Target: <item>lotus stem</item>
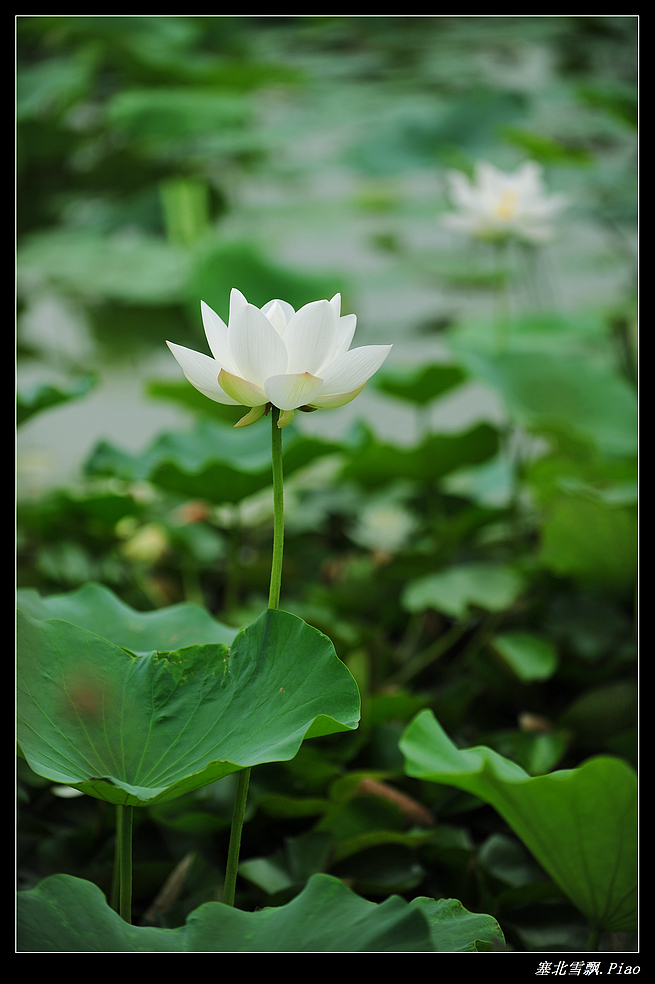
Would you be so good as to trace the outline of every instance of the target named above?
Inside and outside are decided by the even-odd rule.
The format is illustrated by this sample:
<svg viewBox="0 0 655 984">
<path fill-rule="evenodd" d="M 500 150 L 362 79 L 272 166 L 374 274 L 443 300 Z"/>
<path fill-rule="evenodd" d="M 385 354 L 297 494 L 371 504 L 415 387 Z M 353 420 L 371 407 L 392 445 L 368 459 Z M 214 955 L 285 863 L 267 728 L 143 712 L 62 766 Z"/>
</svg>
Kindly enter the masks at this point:
<svg viewBox="0 0 655 984">
<path fill-rule="evenodd" d="M 274 527 L 268 610 L 277 610 L 279 606 L 281 583 L 284 537 L 284 514 L 282 448 L 282 431 L 278 424 L 280 413 L 279 409 L 273 407 L 271 411 L 272 423 L 272 468 L 274 515 Z M 234 906 L 241 839 L 249 786 L 251 769 L 246 767 L 239 772 L 234 804 L 222 901 L 229 906 Z"/>
<path fill-rule="evenodd" d="M 133 823 L 133 806 L 118 804 L 117 809 L 116 846 L 116 861 L 118 876 L 119 899 L 118 906 L 119 915 L 126 923 L 131 923 L 132 915 L 132 845 Z"/>
</svg>

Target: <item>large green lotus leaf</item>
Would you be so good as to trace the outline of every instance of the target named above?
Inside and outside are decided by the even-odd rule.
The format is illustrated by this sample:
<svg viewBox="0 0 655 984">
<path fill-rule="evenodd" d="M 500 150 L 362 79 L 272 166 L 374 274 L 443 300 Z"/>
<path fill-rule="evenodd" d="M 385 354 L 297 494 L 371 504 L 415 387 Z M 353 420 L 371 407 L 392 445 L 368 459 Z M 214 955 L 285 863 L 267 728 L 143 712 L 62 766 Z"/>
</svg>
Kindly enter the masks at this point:
<svg viewBox="0 0 655 984">
<path fill-rule="evenodd" d="M 398 368 L 394 370 L 389 370 L 375 377 L 375 388 L 401 400 L 421 406 L 429 404 L 463 383 L 467 378 L 467 374 L 463 368 L 453 363 L 437 363 L 427 366 Z"/>
<path fill-rule="evenodd" d="M 607 350 L 607 327 L 605 313 L 594 309 L 582 311 L 578 309 L 574 313 L 548 310 L 513 314 L 508 334 L 508 347 L 513 351 L 545 353 L 549 355 L 581 357 Z M 499 355 L 497 327 L 492 319 L 483 316 L 479 318 L 468 318 L 452 328 L 448 335 L 448 347 L 466 361 L 471 353 L 484 353 L 492 357 Z"/>
<path fill-rule="evenodd" d="M 184 927 L 163 929 L 127 925 L 107 904 L 99 888 L 89 882 L 65 874 L 47 878 L 35 888 L 18 894 L 18 946 L 20 952 L 399 952 L 474 952 L 504 945 L 501 929 L 491 916 L 469 913 L 457 900 L 417 898 L 410 903 L 395 895 L 378 905 L 353 894 L 339 879 L 321 873 L 312 877 L 300 894 L 286 905 L 247 913 L 217 902 L 206 903 L 190 914 Z"/>
<path fill-rule="evenodd" d="M 54 407 L 80 398 L 87 395 L 97 383 L 97 376 L 93 373 L 87 373 L 76 381 L 72 382 L 67 387 L 61 387 L 48 384 L 39 384 L 28 389 L 21 389 L 17 395 L 17 424 L 22 424 L 37 414 L 48 410 Z"/>
<path fill-rule="evenodd" d="M 638 567 L 638 518 L 636 509 L 612 504 L 577 494 L 563 495 L 550 503 L 542 526 L 539 559 L 543 566 L 561 575 L 573 577 L 585 586 L 626 593 L 634 591 Z"/>
<path fill-rule="evenodd" d="M 244 93 L 219 91 L 213 88 L 180 88 L 172 86 L 147 89 L 126 89 L 114 95 L 108 102 L 107 117 L 110 124 L 147 145 L 168 145 L 196 135 L 205 135 L 213 130 L 239 130 L 248 120 L 252 106 Z"/>
<path fill-rule="evenodd" d="M 462 433 L 448 434 L 432 434 L 415 447 L 396 447 L 379 442 L 372 433 L 366 432 L 358 447 L 353 447 L 350 459 L 343 472 L 345 478 L 353 479 L 367 487 L 376 487 L 382 483 L 404 478 L 419 481 L 434 481 L 460 468 L 485 461 L 494 456 L 498 449 L 498 434 L 494 428 L 484 422 Z"/>
<path fill-rule="evenodd" d="M 270 426 L 267 421 L 261 421 L 256 425 L 238 430 L 202 417 L 190 432 L 164 434 L 158 437 L 148 449 L 135 455 L 118 450 L 104 442 L 98 445 L 85 465 L 88 474 L 113 476 L 128 481 L 146 480 L 171 491 L 213 502 L 236 502 L 265 488 L 271 483 Z M 315 458 L 341 450 L 341 446 L 304 436 L 291 427 L 285 435 L 283 454 L 283 467 L 286 476 L 311 463 Z"/>
<path fill-rule="evenodd" d="M 491 646 L 504 662 L 518 678 L 524 682 L 548 679 L 556 672 L 558 664 L 558 652 L 549 639 L 527 632 L 515 631 L 497 635 L 492 639 Z"/>
<path fill-rule="evenodd" d="M 137 656 L 80 627 L 60 620 L 37 620 L 18 612 L 18 741 L 25 757 L 35 773 L 112 803 L 144 805 L 173 799 L 245 767 L 294 758 L 304 738 L 355 729 L 359 715 L 359 696 L 355 682 L 327 637 L 289 612 L 267 611 L 237 636 L 231 648 L 217 643 Z"/>
<path fill-rule="evenodd" d="M 181 603 L 150 612 L 140 612 L 127 605 L 103 585 L 91 582 L 69 593 L 54 595 L 43 598 L 34 589 L 21 589 L 17 592 L 19 609 L 37 619 L 58 619 L 88 630 L 135 654 L 173 650 L 188 646 L 214 643 L 231 644 L 238 630 L 214 620 L 202 607 L 188 603 Z"/>
<path fill-rule="evenodd" d="M 18 258 L 19 273 L 26 281 L 34 276 L 83 298 L 111 300 L 127 304 L 145 304 L 159 306 L 180 302 L 189 275 L 190 255 L 182 248 L 167 243 L 163 238 L 142 234 L 133 238 L 78 229 L 56 228 L 31 234 L 21 245 Z"/>
<path fill-rule="evenodd" d="M 473 373 L 499 391 L 509 410 L 523 425 L 536 430 L 562 428 L 570 433 L 591 439 L 604 453 L 633 455 L 637 448 L 637 399 L 634 389 L 621 377 L 607 368 L 584 356 L 549 352 L 509 351 L 493 356 L 462 352 L 461 356 Z"/>
<path fill-rule="evenodd" d="M 524 589 L 525 583 L 521 574 L 508 565 L 481 562 L 477 563 L 456 565 L 443 571 L 423 576 L 409 582 L 402 597 L 404 607 L 411 612 L 420 612 L 431 608 L 460 619 L 465 617 L 471 605 L 490 611 L 503 611 L 513 603 Z"/>
<path fill-rule="evenodd" d="M 623 761 L 608 757 L 592 758 L 578 768 L 531 777 L 516 764 L 484 746 L 460 751 L 447 736 L 430 711 L 422 711 L 409 725 L 402 737 L 400 747 L 405 757 L 405 770 L 408 775 L 465 790 L 493 806 L 519 837 L 554 881 L 596 928 L 612 932 L 633 931 L 636 926 L 637 883 L 637 780 L 634 771 Z"/>
<path fill-rule="evenodd" d="M 267 256 L 254 242 L 244 239 L 226 239 L 220 236 L 208 239 L 193 251 L 192 264 L 186 292 L 190 311 L 198 328 L 199 346 L 207 344 L 198 321 L 200 297 L 228 323 L 230 290 L 237 284 L 249 302 L 261 307 L 274 297 L 283 297 L 297 310 L 302 306 L 319 298 L 328 298 L 345 289 L 343 274 L 322 273 L 316 274 L 285 267 Z M 344 301 L 344 315 L 348 304 Z"/>
<path fill-rule="evenodd" d="M 353 141 L 348 153 L 349 159 L 357 169 L 375 176 L 392 176 L 434 167 L 436 162 L 445 167 L 452 166 L 454 153 L 459 164 L 459 155 L 472 155 L 474 159 L 483 157 L 489 147 L 497 146 L 497 129 L 521 119 L 525 112 L 522 96 L 513 92 L 501 92 L 488 86 L 467 87 L 465 93 L 444 93 L 441 99 L 431 92 L 429 100 L 418 99 L 412 94 L 399 102 L 393 98 L 378 110 L 373 128 L 363 127 L 358 135 L 359 143 Z M 444 57 L 454 59 L 446 71 L 450 80 L 461 72 L 461 59 L 456 53 L 458 46 L 456 42 L 451 53 Z M 444 56 L 444 49 L 440 49 L 439 62 Z"/>
</svg>

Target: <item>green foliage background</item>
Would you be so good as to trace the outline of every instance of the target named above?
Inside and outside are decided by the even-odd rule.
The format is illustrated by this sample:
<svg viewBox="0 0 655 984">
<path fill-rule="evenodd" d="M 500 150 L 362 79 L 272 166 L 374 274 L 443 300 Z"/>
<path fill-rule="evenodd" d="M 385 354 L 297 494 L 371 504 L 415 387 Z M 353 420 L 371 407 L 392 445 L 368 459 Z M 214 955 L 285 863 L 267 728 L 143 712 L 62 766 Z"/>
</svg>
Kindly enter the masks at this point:
<svg viewBox="0 0 655 984">
<path fill-rule="evenodd" d="M 232 286 L 257 305 L 279 296 L 296 306 L 341 291 L 344 311 L 359 315 L 355 344 L 394 343 L 389 362 L 354 403 L 338 411 L 300 415 L 284 433 L 287 520 L 282 606 L 328 635 L 360 687 L 363 713 L 358 731 L 307 740 L 291 761 L 259 766 L 253 774 L 237 906 L 246 911 L 289 903 L 320 873 L 335 874 L 366 900 L 452 898 L 499 921 L 510 950 L 581 950 L 589 930 L 581 911 L 481 790 L 407 773 L 399 739 L 419 711 L 431 711 L 457 747 L 484 746 L 538 778 L 600 756 L 637 766 L 636 572 L 637 496 L 636 297 L 637 17 L 407 17 L 19 16 L 17 20 L 18 496 L 18 588 L 35 605 L 97 581 L 137 613 L 192 602 L 236 633 L 266 609 L 272 523 L 268 421 L 233 432 L 239 414 L 202 399 L 183 379 L 163 343 L 168 339 L 204 351 L 200 299 L 225 316 Z M 138 810 L 134 847 L 136 920 L 174 931 L 221 887 L 234 781 L 232 775 L 184 797 Z M 547 188 L 569 197 L 553 243 L 538 251 L 512 248 L 503 256 L 453 237 L 439 223 L 449 208 L 444 174 L 486 160 L 511 171 L 529 158 L 544 165 Z M 114 817 L 104 802 L 69 795 L 19 762 L 18 887 L 30 890 L 53 872 L 71 874 L 109 888 Z M 601 949 L 636 949 L 634 925 L 602 936 Z M 171 875 L 184 869 L 177 891 L 153 916 L 153 901 Z M 499 298 L 505 302 L 505 344 L 497 348 Z"/>
</svg>

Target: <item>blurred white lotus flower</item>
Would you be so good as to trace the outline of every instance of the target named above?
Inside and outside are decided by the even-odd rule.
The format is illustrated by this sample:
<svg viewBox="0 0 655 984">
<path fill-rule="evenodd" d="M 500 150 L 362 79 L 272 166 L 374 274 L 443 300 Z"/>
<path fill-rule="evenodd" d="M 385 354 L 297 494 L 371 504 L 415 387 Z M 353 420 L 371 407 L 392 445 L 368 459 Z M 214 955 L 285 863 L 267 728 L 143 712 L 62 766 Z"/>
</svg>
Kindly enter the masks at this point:
<svg viewBox="0 0 655 984">
<path fill-rule="evenodd" d="M 380 500 L 372 502 L 363 509 L 355 525 L 349 533 L 351 539 L 359 545 L 368 549 L 392 554 L 402 550 L 417 527 L 417 520 L 404 506 L 396 502 Z"/>
<path fill-rule="evenodd" d="M 356 315 L 341 316 L 339 293 L 331 299 L 312 302 L 295 311 L 291 305 L 281 300 L 271 300 L 260 309 L 249 303 L 240 291 L 232 289 L 228 325 L 202 301 L 201 308 L 205 333 L 213 358 L 168 341 L 169 348 L 193 386 L 210 399 L 222 404 L 241 405 L 252 408 L 235 426 L 245 426 L 257 420 L 272 406 L 282 411 L 277 425 L 282 427 L 291 422 L 295 410 L 331 409 L 345 405 L 357 396 L 388 355 L 392 345 L 371 345 L 349 349 L 356 326 Z"/>
<path fill-rule="evenodd" d="M 543 243 L 552 238 L 553 231 L 550 222 L 568 203 L 563 195 L 547 195 L 543 184 L 541 167 L 533 162 L 526 162 L 513 174 L 503 173 L 490 164 L 478 163 L 475 170 L 475 178 L 473 182 L 460 172 L 450 172 L 448 176 L 452 201 L 459 211 L 445 218 L 445 223 L 451 228 L 482 240 L 497 241 L 514 236 L 532 244 Z"/>
<path fill-rule="evenodd" d="M 148 564 L 155 564 L 165 555 L 169 546 L 168 538 L 165 529 L 158 523 L 149 523 L 138 529 L 127 539 L 122 549 L 123 554 L 131 560 Z M 127 532 L 128 527 L 123 528 Z"/>
</svg>

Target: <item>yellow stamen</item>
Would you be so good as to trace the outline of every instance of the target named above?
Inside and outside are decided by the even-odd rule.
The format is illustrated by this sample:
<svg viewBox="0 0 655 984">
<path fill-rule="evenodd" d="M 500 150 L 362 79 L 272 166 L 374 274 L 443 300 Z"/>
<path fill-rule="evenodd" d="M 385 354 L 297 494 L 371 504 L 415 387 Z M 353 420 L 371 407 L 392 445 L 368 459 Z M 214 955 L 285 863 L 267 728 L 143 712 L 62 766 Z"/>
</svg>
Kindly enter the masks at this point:
<svg viewBox="0 0 655 984">
<path fill-rule="evenodd" d="M 514 217 L 518 201 L 518 196 L 516 192 L 511 189 L 506 189 L 502 194 L 494 213 L 496 217 L 502 221 L 509 221 Z"/>
</svg>

